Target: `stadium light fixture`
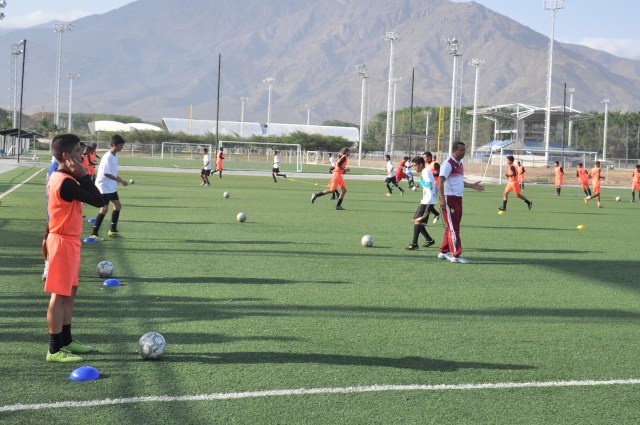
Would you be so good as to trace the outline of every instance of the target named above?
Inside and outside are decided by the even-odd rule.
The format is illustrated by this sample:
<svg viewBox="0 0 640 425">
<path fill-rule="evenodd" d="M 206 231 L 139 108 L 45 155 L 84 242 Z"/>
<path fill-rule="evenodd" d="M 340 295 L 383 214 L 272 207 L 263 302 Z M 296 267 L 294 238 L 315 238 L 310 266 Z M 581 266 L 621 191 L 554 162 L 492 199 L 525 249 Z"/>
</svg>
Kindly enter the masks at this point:
<svg viewBox="0 0 640 425">
<path fill-rule="evenodd" d="M 568 129 L 568 147 L 572 147 L 572 135 L 573 121 L 570 117 Z M 569 108 L 572 113 L 573 111 L 573 97 L 575 90 L 575 88 L 570 88 L 568 89 L 569 95 Z"/>
<path fill-rule="evenodd" d="M 309 133 L 310 117 L 310 111 L 315 108 L 313 104 L 306 104 L 305 107 L 307 110 L 307 124 L 306 122 L 307 129 L 307 133 Z"/>
<path fill-rule="evenodd" d="M 394 60 L 393 47 L 393 41 L 399 39 L 399 35 L 394 32 L 388 32 L 381 38 L 390 43 L 390 58 L 388 86 L 387 113 L 386 125 L 385 148 L 384 150 L 385 154 L 388 153 L 391 139 L 391 127 L 392 103 L 394 78 L 393 69 Z"/>
<path fill-rule="evenodd" d="M 56 72 L 55 102 L 54 103 L 55 108 L 54 123 L 56 128 L 59 127 L 59 110 L 60 102 L 59 98 L 60 94 L 61 62 L 61 54 L 62 36 L 63 32 L 72 30 L 73 25 L 70 23 L 58 23 L 60 24 L 55 24 L 53 28 L 55 33 L 57 34 L 57 49 Z"/>
<path fill-rule="evenodd" d="M 75 73 L 68 73 L 67 77 L 69 80 L 69 99 L 68 122 L 68 132 L 71 133 L 72 129 L 72 100 L 73 84 L 73 80 L 79 78 L 81 74 Z"/>
<path fill-rule="evenodd" d="M 244 117 L 245 104 L 248 102 L 249 98 L 247 97 L 240 97 L 241 105 L 241 122 L 240 135 L 240 139 L 244 138 L 243 137 Z"/>
<path fill-rule="evenodd" d="M 270 133 L 271 108 L 271 100 L 272 86 L 275 81 L 275 77 L 270 77 L 265 79 L 262 81 L 268 84 L 268 100 L 267 121 L 267 137 L 269 137 Z"/>
<path fill-rule="evenodd" d="M 604 99 L 600 102 L 605 105 L 604 120 L 603 141 L 603 152 L 602 159 L 606 161 L 607 155 L 607 142 L 608 120 L 608 106 L 610 101 L 607 97 L 607 99 Z"/>
<path fill-rule="evenodd" d="M 473 113 L 472 133 L 471 148 L 471 156 L 473 157 L 474 151 L 475 153 L 477 134 L 477 102 L 478 94 L 479 72 L 479 67 L 486 62 L 482 59 L 477 59 L 473 58 L 469 64 L 475 68 L 475 81 L 474 90 Z"/>
<path fill-rule="evenodd" d="M 557 11 L 564 8 L 565 0 L 545 0 L 544 5 L 544 9 L 550 11 L 551 20 L 550 23 L 550 29 L 548 59 L 547 82 L 546 105 L 545 128 L 544 140 L 545 144 L 545 164 L 549 159 L 549 152 L 551 117 L 551 88 L 552 80 L 553 58 L 554 39 L 555 27 L 555 16 Z"/>
<path fill-rule="evenodd" d="M 0 0 L 0 8 L 5 8 L 7 4 L 6 0 Z M 5 18 L 5 14 L 4 13 L 0 13 L 0 20 L 1 20 Z"/>
<path fill-rule="evenodd" d="M 453 66 L 452 87 L 451 102 L 450 121 L 449 144 L 448 152 L 450 156 L 452 152 L 452 147 L 455 137 L 456 104 L 456 97 L 457 89 L 456 84 L 458 64 L 458 59 L 462 54 L 459 49 L 461 47 L 458 41 L 454 36 L 450 39 L 445 39 L 445 42 L 448 46 L 448 52 L 453 58 Z"/>
<path fill-rule="evenodd" d="M 367 68 L 365 64 L 357 64 L 356 68 L 360 77 L 362 81 L 361 100 L 360 128 L 359 131 L 359 145 L 358 166 L 361 166 L 362 151 L 364 122 L 365 106 L 366 82 L 368 77 L 367 72 Z"/>
</svg>

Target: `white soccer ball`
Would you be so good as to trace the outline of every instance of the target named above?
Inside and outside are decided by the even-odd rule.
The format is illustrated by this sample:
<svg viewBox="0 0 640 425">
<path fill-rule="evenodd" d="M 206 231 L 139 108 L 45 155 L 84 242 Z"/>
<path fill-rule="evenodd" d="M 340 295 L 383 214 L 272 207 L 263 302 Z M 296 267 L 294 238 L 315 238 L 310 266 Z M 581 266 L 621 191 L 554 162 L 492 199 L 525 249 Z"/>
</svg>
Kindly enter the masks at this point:
<svg viewBox="0 0 640 425">
<path fill-rule="evenodd" d="M 236 218 L 238 222 L 242 223 L 246 221 L 246 214 L 243 212 L 241 212 L 237 214 Z"/>
<path fill-rule="evenodd" d="M 130 179 L 129 182 L 129 184 L 135 184 L 135 179 Z"/>
<path fill-rule="evenodd" d="M 148 332 L 141 337 L 139 341 L 138 353 L 146 360 L 151 360 L 158 359 L 164 354 L 166 347 L 166 342 L 164 337 L 160 333 L 154 332 Z"/>
<path fill-rule="evenodd" d="M 616 196 L 615 200 L 618 202 L 622 201 L 621 200 L 621 197 L 620 196 Z"/>
<path fill-rule="evenodd" d="M 224 192 L 223 195 L 224 198 L 228 198 L 230 197 L 230 193 L 228 192 Z"/>
<path fill-rule="evenodd" d="M 364 235 L 361 240 L 361 245 L 365 247 L 372 247 L 374 244 L 374 240 L 373 236 L 369 235 Z"/>
<path fill-rule="evenodd" d="M 99 277 L 104 278 L 106 278 L 111 277 L 114 269 L 114 265 L 109 261 L 100 261 L 96 267 L 96 271 Z"/>
</svg>

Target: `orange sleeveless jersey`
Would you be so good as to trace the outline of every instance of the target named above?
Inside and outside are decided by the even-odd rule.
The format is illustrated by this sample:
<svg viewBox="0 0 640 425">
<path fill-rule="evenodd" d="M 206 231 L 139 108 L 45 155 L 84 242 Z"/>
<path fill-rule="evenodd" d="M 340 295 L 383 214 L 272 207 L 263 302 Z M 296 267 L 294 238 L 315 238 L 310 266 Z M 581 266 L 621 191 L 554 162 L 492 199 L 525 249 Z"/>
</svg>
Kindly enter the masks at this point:
<svg viewBox="0 0 640 425">
<path fill-rule="evenodd" d="M 342 155 L 338 160 L 334 169 L 332 178 L 328 184 L 328 188 L 331 190 L 335 190 L 339 187 L 344 189 L 346 186 L 342 177 L 344 173 L 348 163 L 348 156 Z"/>
<path fill-rule="evenodd" d="M 79 184 L 77 180 L 72 176 L 63 172 L 56 171 L 51 174 L 48 184 L 48 207 L 49 220 L 48 225 L 50 233 L 54 233 L 66 237 L 74 237 L 79 238 L 82 233 L 82 202 L 75 200 L 69 203 L 60 197 L 60 189 L 62 184 L 65 179 L 71 179 Z"/>
<path fill-rule="evenodd" d="M 595 167 L 590 171 L 589 176 L 590 176 L 592 180 L 592 184 L 594 187 L 600 187 L 600 175 L 601 169 L 597 167 Z"/>
<path fill-rule="evenodd" d="M 637 185 L 639 185 L 640 183 L 640 171 L 636 170 L 634 170 L 634 172 L 632 182 Z"/>
<path fill-rule="evenodd" d="M 518 178 L 517 178 L 520 183 L 524 182 L 525 173 L 525 169 L 524 166 L 520 165 L 521 166 L 517 166 L 517 174 Z"/>
<path fill-rule="evenodd" d="M 518 173 L 517 175 L 516 167 L 512 165 L 509 165 L 508 167 L 507 174 L 508 179 L 509 177 L 509 182 L 516 182 L 518 178 Z"/>
<path fill-rule="evenodd" d="M 432 161 L 432 162 L 428 164 L 429 169 L 435 178 L 437 179 L 439 175 L 439 173 L 436 169 L 436 165 L 439 164 L 435 161 Z"/>
</svg>

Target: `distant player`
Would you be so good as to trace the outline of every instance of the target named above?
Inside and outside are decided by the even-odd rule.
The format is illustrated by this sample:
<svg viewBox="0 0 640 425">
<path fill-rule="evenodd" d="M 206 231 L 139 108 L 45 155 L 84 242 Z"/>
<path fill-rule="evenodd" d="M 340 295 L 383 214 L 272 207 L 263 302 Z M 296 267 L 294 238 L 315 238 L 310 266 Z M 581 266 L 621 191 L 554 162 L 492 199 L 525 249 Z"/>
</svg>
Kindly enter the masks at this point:
<svg viewBox="0 0 640 425">
<path fill-rule="evenodd" d="M 423 190 L 423 195 L 420 203 L 415 213 L 412 221 L 413 225 L 413 236 L 412 243 L 404 250 L 417 250 L 419 246 L 418 243 L 419 235 L 422 234 L 426 240 L 423 247 L 429 247 L 435 244 L 435 240 L 430 236 L 426 229 L 429 217 L 429 210 L 428 206 L 435 204 L 436 198 L 435 181 L 432 174 L 425 166 L 424 158 L 417 156 L 412 160 L 412 164 L 416 172 L 420 174 L 419 183 Z"/>
<path fill-rule="evenodd" d="M 436 182 L 436 196 L 437 198 L 438 184 L 438 179 L 440 171 L 440 164 L 436 161 L 431 152 L 427 151 L 422 154 L 422 156 L 425 161 L 425 165 L 428 170 L 432 173 Z M 435 206 L 430 204 L 428 207 L 429 208 L 429 212 L 433 214 L 434 216 L 433 224 L 436 224 L 440 220 L 441 215 L 435 208 Z"/>
<path fill-rule="evenodd" d="M 216 156 L 216 168 L 211 174 L 218 172 L 219 176 L 219 178 L 222 178 L 223 165 L 224 155 L 223 151 L 223 147 L 220 147 L 218 152 Z"/>
<path fill-rule="evenodd" d="M 525 171 L 526 173 L 525 167 L 521 164 L 520 160 L 519 162 L 518 160 L 516 170 L 517 168 L 518 183 L 520 187 L 520 189 L 524 190 L 525 176 Z"/>
<path fill-rule="evenodd" d="M 639 199 L 640 202 L 640 164 L 638 164 L 633 172 L 632 177 L 632 198 L 631 202 L 634 203 L 635 201 L 635 194 L 636 190 L 638 191 Z"/>
<path fill-rule="evenodd" d="M 576 175 L 580 185 L 585 194 L 585 204 L 588 203 L 587 197 L 591 196 L 591 191 L 589 185 L 589 175 L 588 171 L 584 167 L 581 162 L 577 164 Z"/>
<path fill-rule="evenodd" d="M 329 173 L 332 174 L 335 168 L 337 160 L 336 159 L 332 154 L 333 153 L 328 153 L 328 155 L 330 163 Z M 338 198 L 339 198 L 339 190 L 337 190 L 332 194 L 331 199 L 334 200 Z"/>
<path fill-rule="evenodd" d="M 588 201 L 594 198 L 598 199 L 597 200 L 597 208 L 602 208 L 601 203 L 600 193 L 601 189 L 601 182 L 605 177 L 601 176 L 601 165 L 599 161 L 595 161 L 594 168 L 589 172 L 589 176 L 591 180 L 593 188 L 593 195 L 584 198 Z"/>
<path fill-rule="evenodd" d="M 520 185 L 518 181 L 518 172 L 516 166 L 514 166 L 514 157 L 510 155 L 507 158 L 507 168 L 506 177 L 508 178 L 508 182 L 505 188 L 503 195 L 503 200 L 502 207 L 497 208 L 500 211 L 506 211 L 508 198 L 510 192 L 513 191 L 518 198 L 523 200 L 527 204 L 529 211 L 532 207 L 532 202 L 528 200 L 525 196 L 521 194 L 521 189 Z"/>
<path fill-rule="evenodd" d="M 390 155 L 387 154 L 384 156 L 386 165 L 386 170 L 387 174 L 384 182 L 387 188 L 388 192 L 388 196 L 391 196 L 392 192 L 391 185 L 395 186 L 400 191 L 402 196 L 404 194 L 404 190 L 398 185 L 396 178 L 397 178 L 395 170 L 391 160 Z"/>
<path fill-rule="evenodd" d="M 346 167 L 348 163 L 348 159 L 350 155 L 350 150 L 347 146 L 341 149 L 341 155 L 337 162 L 327 189 L 321 192 L 315 193 L 312 194 L 311 199 L 312 205 L 317 198 L 330 193 L 334 193 L 339 186 L 340 188 L 340 196 L 336 205 L 336 210 L 344 210 L 342 203 L 347 191 L 347 189 L 343 179 L 343 174 L 348 172 L 351 170 Z"/>
<path fill-rule="evenodd" d="M 555 180 L 556 196 L 560 196 L 562 186 L 563 182 L 563 178 L 564 172 L 563 167 L 561 167 L 558 161 L 555 161 L 555 166 L 554 170 L 555 176 Z"/>
<path fill-rule="evenodd" d="M 210 186 L 209 176 L 211 175 L 211 157 L 207 148 L 203 148 L 203 166 L 201 170 L 200 174 L 202 181 L 201 186 Z"/>
<path fill-rule="evenodd" d="M 274 151 L 273 157 L 272 174 L 273 179 L 277 184 L 277 181 L 276 176 L 280 176 L 286 179 L 286 174 L 280 174 L 280 159 L 278 153 L 278 151 Z"/>
<path fill-rule="evenodd" d="M 111 140 L 111 149 L 103 156 L 99 166 L 96 181 L 96 185 L 100 191 L 104 200 L 104 204 L 101 208 L 96 218 L 91 236 L 99 240 L 99 230 L 103 220 L 108 211 L 109 203 L 112 203 L 114 208 L 111 218 L 111 226 L 108 232 L 108 237 L 119 237 L 117 226 L 122 205 L 119 198 L 117 190 L 117 185 L 121 183 L 124 187 L 128 186 L 128 182 L 118 176 L 118 159 L 117 154 L 122 151 L 125 141 L 120 135 L 114 135 Z"/>
<path fill-rule="evenodd" d="M 410 157 L 406 156 L 405 155 L 396 170 L 396 183 L 399 183 L 402 179 L 406 179 L 408 182 L 408 188 L 412 188 L 414 183 L 413 180 L 413 176 L 411 173 L 411 168 Z"/>
</svg>

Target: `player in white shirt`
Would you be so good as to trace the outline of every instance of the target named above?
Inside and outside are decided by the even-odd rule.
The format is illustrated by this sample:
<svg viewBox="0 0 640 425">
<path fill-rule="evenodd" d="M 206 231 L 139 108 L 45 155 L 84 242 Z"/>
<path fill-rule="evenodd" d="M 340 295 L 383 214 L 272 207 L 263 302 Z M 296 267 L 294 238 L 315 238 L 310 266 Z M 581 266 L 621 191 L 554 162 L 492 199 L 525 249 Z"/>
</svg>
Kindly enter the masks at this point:
<svg viewBox="0 0 640 425">
<path fill-rule="evenodd" d="M 402 196 L 404 194 L 404 190 L 397 184 L 396 179 L 396 175 L 394 167 L 390 158 L 390 155 L 386 154 L 385 157 L 386 165 L 386 169 L 387 175 L 385 179 L 385 184 L 387 188 L 388 192 L 387 196 L 392 196 L 392 190 L 391 185 L 393 185 L 400 190 Z"/>
<path fill-rule="evenodd" d="M 279 170 L 280 164 L 280 159 L 278 153 L 278 151 L 274 151 L 273 158 L 272 175 L 274 182 L 278 183 L 277 182 L 276 176 L 280 176 L 286 179 L 286 174 L 280 174 L 280 168 Z"/>
<path fill-rule="evenodd" d="M 415 213 L 412 221 L 413 225 L 413 238 L 412 243 L 404 250 L 417 250 L 419 246 L 418 243 L 419 235 L 422 234 L 426 240 L 424 247 L 429 247 L 435 244 L 435 240 L 430 236 L 426 229 L 429 217 L 429 206 L 434 204 L 436 200 L 436 196 L 435 181 L 432 173 L 426 168 L 424 159 L 417 155 L 412 161 L 412 165 L 416 172 L 421 174 L 419 181 L 420 186 L 422 186 L 423 194 L 421 201 Z"/>
<path fill-rule="evenodd" d="M 202 181 L 201 186 L 210 186 L 209 176 L 211 175 L 211 158 L 207 148 L 203 148 L 203 166 L 201 170 L 200 174 Z"/>
</svg>

